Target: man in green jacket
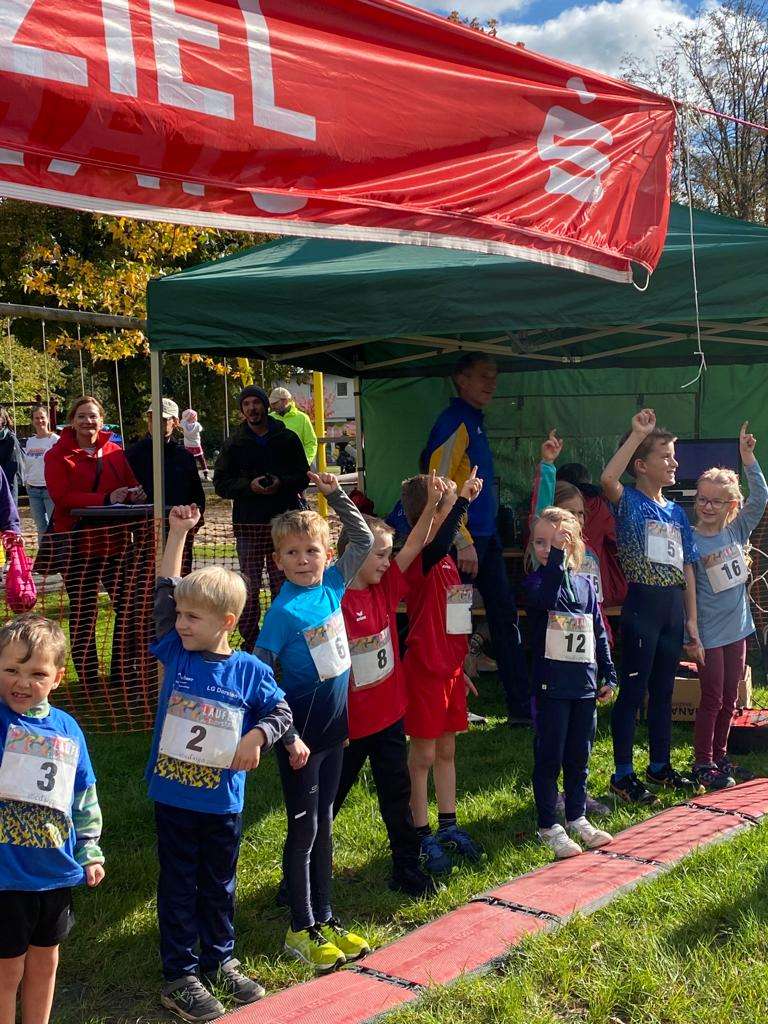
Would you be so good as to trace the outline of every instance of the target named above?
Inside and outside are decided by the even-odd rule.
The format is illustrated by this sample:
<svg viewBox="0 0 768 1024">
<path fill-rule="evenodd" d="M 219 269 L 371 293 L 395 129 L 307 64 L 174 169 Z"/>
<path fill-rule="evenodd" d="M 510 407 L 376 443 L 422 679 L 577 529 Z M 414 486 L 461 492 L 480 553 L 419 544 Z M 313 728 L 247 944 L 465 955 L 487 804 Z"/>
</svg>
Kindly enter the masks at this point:
<svg viewBox="0 0 768 1024">
<path fill-rule="evenodd" d="M 269 397 L 271 416 L 283 422 L 286 427 L 296 433 L 304 448 L 307 460 L 310 465 L 314 462 L 318 445 L 316 434 L 309 416 L 297 407 L 290 392 L 284 386 L 273 389 Z"/>
</svg>

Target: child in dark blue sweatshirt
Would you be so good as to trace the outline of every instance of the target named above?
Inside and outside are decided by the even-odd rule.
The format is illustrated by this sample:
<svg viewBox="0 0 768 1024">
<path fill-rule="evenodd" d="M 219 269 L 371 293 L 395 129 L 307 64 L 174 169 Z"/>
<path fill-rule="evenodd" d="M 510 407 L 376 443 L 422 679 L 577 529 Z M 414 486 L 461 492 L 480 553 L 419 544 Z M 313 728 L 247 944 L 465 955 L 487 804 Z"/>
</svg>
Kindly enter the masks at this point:
<svg viewBox="0 0 768 1024">
<path fill-rule="evenodd" d="M 531 550 L 540 566 L 524 580 L 531 633 L 535 722 L 533 790 L 537 809 L 539 838 L 553 849 L 557 858 L 571 857 L 583 851 L 576 837 L 590 850 L 609 844 L 612 836 L 592 826 L 585 816 L 588 764 L 596 728 L 596 703 L 609 701 L 617 684 L 606 632 L 593 584 L 589 578 L 572 570 L 583 562 L 584 544 L 578 519 L 568 510 L 552 507 L 542 510 L 532 525 Z M 562 768 L 567 831 L 556 820 L 557 782 Z"/>
</svg>

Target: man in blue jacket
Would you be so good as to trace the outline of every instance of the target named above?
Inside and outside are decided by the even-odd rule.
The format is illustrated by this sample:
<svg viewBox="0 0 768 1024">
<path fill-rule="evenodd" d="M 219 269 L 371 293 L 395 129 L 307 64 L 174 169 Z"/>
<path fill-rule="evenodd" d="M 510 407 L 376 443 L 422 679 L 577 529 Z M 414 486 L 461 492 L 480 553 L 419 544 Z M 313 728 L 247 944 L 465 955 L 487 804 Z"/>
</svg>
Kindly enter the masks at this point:
<svg viewBox="0 0 768 1024">
<path fill-rule="evenodd" d="M 482 595 L 499 674 L 505 693 L 510 725 L 529 723 L 531 718 L 527 668 L 521 643 L 516 605 L 509 582 L 496 523 L 496 500 L 492 484 L 495 478 L 493 457 L 484 424 L 484 410 L 492 401 L 496 389 L 498 370 L 492 358 L 482 353 L 469 353 L 460 358 L 452 374 L 458 395 L 438 417 L 429 435 L 424 455 L 428 470 L 435 469 L 438 475 L 451 478 L 460 490 L 474 466 L 486 485 L 478 498 L 470 507 L 466 525 L 457 537 L 458 566 L 465 580 L 474 583 Z"/>
<path fill-rule="evenodd" d="M 0 533 L 6 532 L 21 533 L 19 514 L 10 486 L 3 470 L 0 467 Z"/>
</svg>

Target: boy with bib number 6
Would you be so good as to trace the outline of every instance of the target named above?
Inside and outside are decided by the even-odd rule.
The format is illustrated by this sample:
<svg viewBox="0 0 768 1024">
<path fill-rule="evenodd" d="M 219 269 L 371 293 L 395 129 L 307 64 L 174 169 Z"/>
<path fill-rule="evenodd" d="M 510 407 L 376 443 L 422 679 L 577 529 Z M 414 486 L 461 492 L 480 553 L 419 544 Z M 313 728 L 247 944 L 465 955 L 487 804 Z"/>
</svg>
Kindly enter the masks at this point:
<svg viewBox="0 0 768 1024">
<path fill-rule="evenodd" d="M 242 815 L 246 772 L 257 768 L 263 755 L 291 725 L 291 712 L 270 668 L 250 653 L 230 648 L 229 638 L 246 604 L 246 584 L 239 574 L 218 566 L 202 567 L 179 580 L 186 535 L 198 525 L 201 511 L 193 505 L 172 507 L 169 516 L 169 532 L 155 587 L 155 622 L 157 638 L 150 648 L 165 668 L 147 774 L 150 798 L 154 800 L 159 868 L 157 906 L 164 985 L 161 1003 L 187 1021 L 211 1021 L 226 1011 L 209 989 L 213 985 L 238 1005 L 252 1003 L 264 995 L 264 988 L 239 970 L 240 962 L 233 957 L 236 873 L 242 830 Z"/>
<path fill-rule="evenodd" d="M 101 820 L 93 772 L 84 737 L 74 718 L 50 705 L 48 699 L 64 677 L 68 646 L 59 625 L 38 615 L 27 613 L 0 629 L 0 910 L 0 1024 L 15 1024 L 17 993 L 21 985 L 21 1024 L 48 1024 L 54 992 L 60 944 L 73 926 L 72 887 L 85 882 L 90 887 L 97 886 L 104 877 L 103 856 L 99 848 Z"/>
<path fill-rule="evenodd" d="M 744 422 L 739 436 L 740 452 L 749 487 L 749 496 L 745 504 L 737 475 L 730 469 L 714 468 L 704 471 L 697 482 L 695 530 L 701 557 L 695 566 L 698 620 L 704 659 L 699 668 L 701 699 L 694 725 L 694 779 L 708 790 L 722 789 L 752 778 L 752 774 L 729 760 L 727 754 L 728 737 L 736 704 L 739 684 L 744 675 L 747 637 L 755 631 L 747 591 L 749 571 L 743 548 L 764 514 L 768 497 L 765 479 L 754 454 L 756 441 Z"/>
</svg>

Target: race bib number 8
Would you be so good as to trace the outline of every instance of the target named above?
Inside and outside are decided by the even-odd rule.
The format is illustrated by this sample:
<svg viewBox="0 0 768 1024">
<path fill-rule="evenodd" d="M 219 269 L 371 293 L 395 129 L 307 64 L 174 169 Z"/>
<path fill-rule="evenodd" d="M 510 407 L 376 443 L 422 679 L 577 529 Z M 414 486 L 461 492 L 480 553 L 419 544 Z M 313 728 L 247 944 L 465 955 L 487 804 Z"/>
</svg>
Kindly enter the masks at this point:
<svg viewBox="0 0 768 1024">
<path fill-rule="evenodd" d="M 702 557 L 702 563 L 706 571 L 709 582 L 714 592 L 718 593 L 746 584 L 748 576 L 748 569 L 741 546 L 735 543 L 718 551 Z"/>
<path fill-rule="evenodd" d="M 243 721 L 243 710 L 223 703 L 187 694 L 174 690 L 170 697 L 163 724 L 159 747 L 159 753 L 183 762 L 215 768 L 225 769 L 230 767 L 241 738 Z"/>
<path fill-rule="evenodd" d="M 351 668 L 350 652 L 341 610 L 338 610 L 321 625 L 305 629 L 303 633 L 311 656 L 321 681 L 334 678 Z"/>
<path fill-rule="evenodd" d="M 352 687 L 356 690 L 374 686 L 390 676 L 394 667 L 394 656 L 389 626 L 386 626 L 380 633 L 350 641 L 350 646 L 352 669 Z"/>
<path fill-rule="evenodd" d="M 645 553 L 649 561 L 659 564 L 670 565 L 683 570 L 683 549 L 680 529 L 676 525 L 652 520 L 648 520 L 645 525 Z"/>
<path fill-rule="evenodd" d="M 79 745 L 76 740 L 64 736 L 38 734 L 16 725 L 9 725 L 0 770 L 0 799 L 12 800 L 48 807 L 70 816 L 72 808 L 76 771 L 79 758 Z"/>
<path fill-rule="evenodd" d="M 591 663 L 595 661 L 595 650 L 592 617 L 570 613 L 549 611 L 545 643 L 545 657 L 550 660 L 566 662 Z"/>
<path fill-rule="evenodd" d="M 472 618 L 471 613 L 473 598 L 473 586 L 469 584 L 458 584 L 449 586 L 446 593 L 446 630 L 449 635 L 463 635 L 472 633 Z"/>
</svg>

